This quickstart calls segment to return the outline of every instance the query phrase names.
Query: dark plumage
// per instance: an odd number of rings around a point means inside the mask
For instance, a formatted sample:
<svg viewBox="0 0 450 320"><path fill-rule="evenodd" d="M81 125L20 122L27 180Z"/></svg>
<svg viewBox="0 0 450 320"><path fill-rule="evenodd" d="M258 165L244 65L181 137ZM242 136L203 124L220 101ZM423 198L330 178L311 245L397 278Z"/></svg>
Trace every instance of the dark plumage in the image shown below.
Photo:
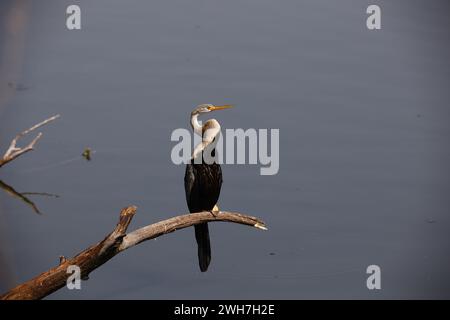
<svg viewBox="0 0 450 320"><path fill-rule="evenodd" d="M219 198L222 182L222 173L220 165L216 163L210 164L203 163L199 164L191 163L186 165L185 178L184 178L186 198L189 210L191 212L209 211L213 209ZM200 270L203 272L207 270L211 259L211 252L209 232L207 223L195 225L195 234L198 247L198 255Z"/></svg>

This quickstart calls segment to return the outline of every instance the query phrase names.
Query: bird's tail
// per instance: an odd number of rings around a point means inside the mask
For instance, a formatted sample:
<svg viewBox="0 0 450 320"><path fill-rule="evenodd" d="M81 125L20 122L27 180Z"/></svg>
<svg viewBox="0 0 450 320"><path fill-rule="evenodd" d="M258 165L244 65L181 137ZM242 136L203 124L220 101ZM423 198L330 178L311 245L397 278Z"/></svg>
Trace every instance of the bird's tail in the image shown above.
<svg viewBox="0 0 450 320"><path fill-rule="evenodd" d="M198 247L198 257L200 270L203 272L207 271L211 258L211 252L209 232L208 225L206 222L201 224L195 225L195 235Z"/></svg>

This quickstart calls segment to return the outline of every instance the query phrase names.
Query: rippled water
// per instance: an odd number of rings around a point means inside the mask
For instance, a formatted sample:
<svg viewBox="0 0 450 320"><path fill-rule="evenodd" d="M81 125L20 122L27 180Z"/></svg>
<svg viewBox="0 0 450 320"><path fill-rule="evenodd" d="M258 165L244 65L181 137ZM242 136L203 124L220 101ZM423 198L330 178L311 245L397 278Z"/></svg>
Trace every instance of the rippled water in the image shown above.
<svg viewBox="0 0 450 320"><path fill-rule="evenodd" d="M53 114L62 114L61 119L42 129L44 135L35 151L0 169L0 180L20 192L49 192L60 197L30 196L43 214L38 216L28 205L0 190L0 288L1 292L57 264L59 255L71 256L101 239L115 226L120 208L133 204L140 207L131 229L187 211L183 186L184 167L172 164L170 134L174 128L189 127L189 112L199 103L236 104L236 109L215 114L223 128L280 128L280 172L275 176L259 176L259 165L223 165L224 181L219 206L261 217L269 226L268 233L236 225L217 223L210 225L213 259L208 273L198 271L194 232L190 228L142 244L118 256L91 274L79 292L62 289L48 298L290 298L449 298L450 237L449 112L449 7L447 1L377 1L382 9L382 30L369 32L365 25L367 3L359 1L140 1L79 1L82 11L82 31L68 31L65 27L65 9L73 1L4 1L0 3L0 145L3 151L16 133ZM377 263L382 269L382 290L375 292L366 289L366 266ZM90 163L79 156L86 147L96 150Z"/></svg>

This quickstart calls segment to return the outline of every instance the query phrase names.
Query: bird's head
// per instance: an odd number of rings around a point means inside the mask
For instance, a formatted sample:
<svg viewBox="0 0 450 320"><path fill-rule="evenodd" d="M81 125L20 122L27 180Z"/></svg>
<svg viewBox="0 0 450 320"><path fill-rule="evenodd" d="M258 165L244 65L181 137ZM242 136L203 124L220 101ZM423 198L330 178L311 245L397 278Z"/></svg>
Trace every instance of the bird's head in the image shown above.
<svg viewBox="0 0 450 320"><path fill-rule="evenodd" d="M213 111L227 109L232 107L231 105L227 105L217 106L210 104L200 104L202 105L198 105L191 113L191 117L192 116L199 114L206 113Z"/></svg>

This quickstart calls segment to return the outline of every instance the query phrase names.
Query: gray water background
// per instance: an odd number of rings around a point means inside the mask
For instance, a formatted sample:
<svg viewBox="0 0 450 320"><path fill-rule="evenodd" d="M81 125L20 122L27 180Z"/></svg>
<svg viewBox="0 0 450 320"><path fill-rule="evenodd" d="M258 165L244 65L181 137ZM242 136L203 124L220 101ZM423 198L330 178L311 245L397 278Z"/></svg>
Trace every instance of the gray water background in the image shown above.
<svg viewBox="0 0 450 320"><path fill-rule="evenodd" d="M63 117L45 128L37 150L0 169L0 179L20 191L57 193L60 198L32 197L44 215L36 215L23 203L0 191L0 292L57 265L59 255L71 256L103 238L115 226L120 208L133 204L139 208L131 229L186 212L183 184L184 167L174 165L170 159L172 129L189 126L189 113L198 103L235 104L235 109L214 114L224 128L280 128L280 172L273 176L259 176L259 165L223 165L224 182L220 200L221 208L260 216L269 226L267 233L232 224L216 223L209 225L214 255L208 273L199 273L193 229L187 229L147 242L125 252L92 273L80 291L58 290L49 299L124 299L287 298L450 298L449 137L449 6L447 1L375 1L382 7L382 30L367 31L365 9L374 1L253 1L125 1L113 0L77 1L82 10L82 31L68 31L65 26L65 9L72 1L2 1L0 8L0 51L3 55L0 114L0 145L3 151L17 132L56 113ZM382 271L382 291L369 291L366 287L366 266L378 264ZM6 28L10 14L21 16L17 34ZM81 159L80 154L86 146L96 150L91 163Z"/></svg>

